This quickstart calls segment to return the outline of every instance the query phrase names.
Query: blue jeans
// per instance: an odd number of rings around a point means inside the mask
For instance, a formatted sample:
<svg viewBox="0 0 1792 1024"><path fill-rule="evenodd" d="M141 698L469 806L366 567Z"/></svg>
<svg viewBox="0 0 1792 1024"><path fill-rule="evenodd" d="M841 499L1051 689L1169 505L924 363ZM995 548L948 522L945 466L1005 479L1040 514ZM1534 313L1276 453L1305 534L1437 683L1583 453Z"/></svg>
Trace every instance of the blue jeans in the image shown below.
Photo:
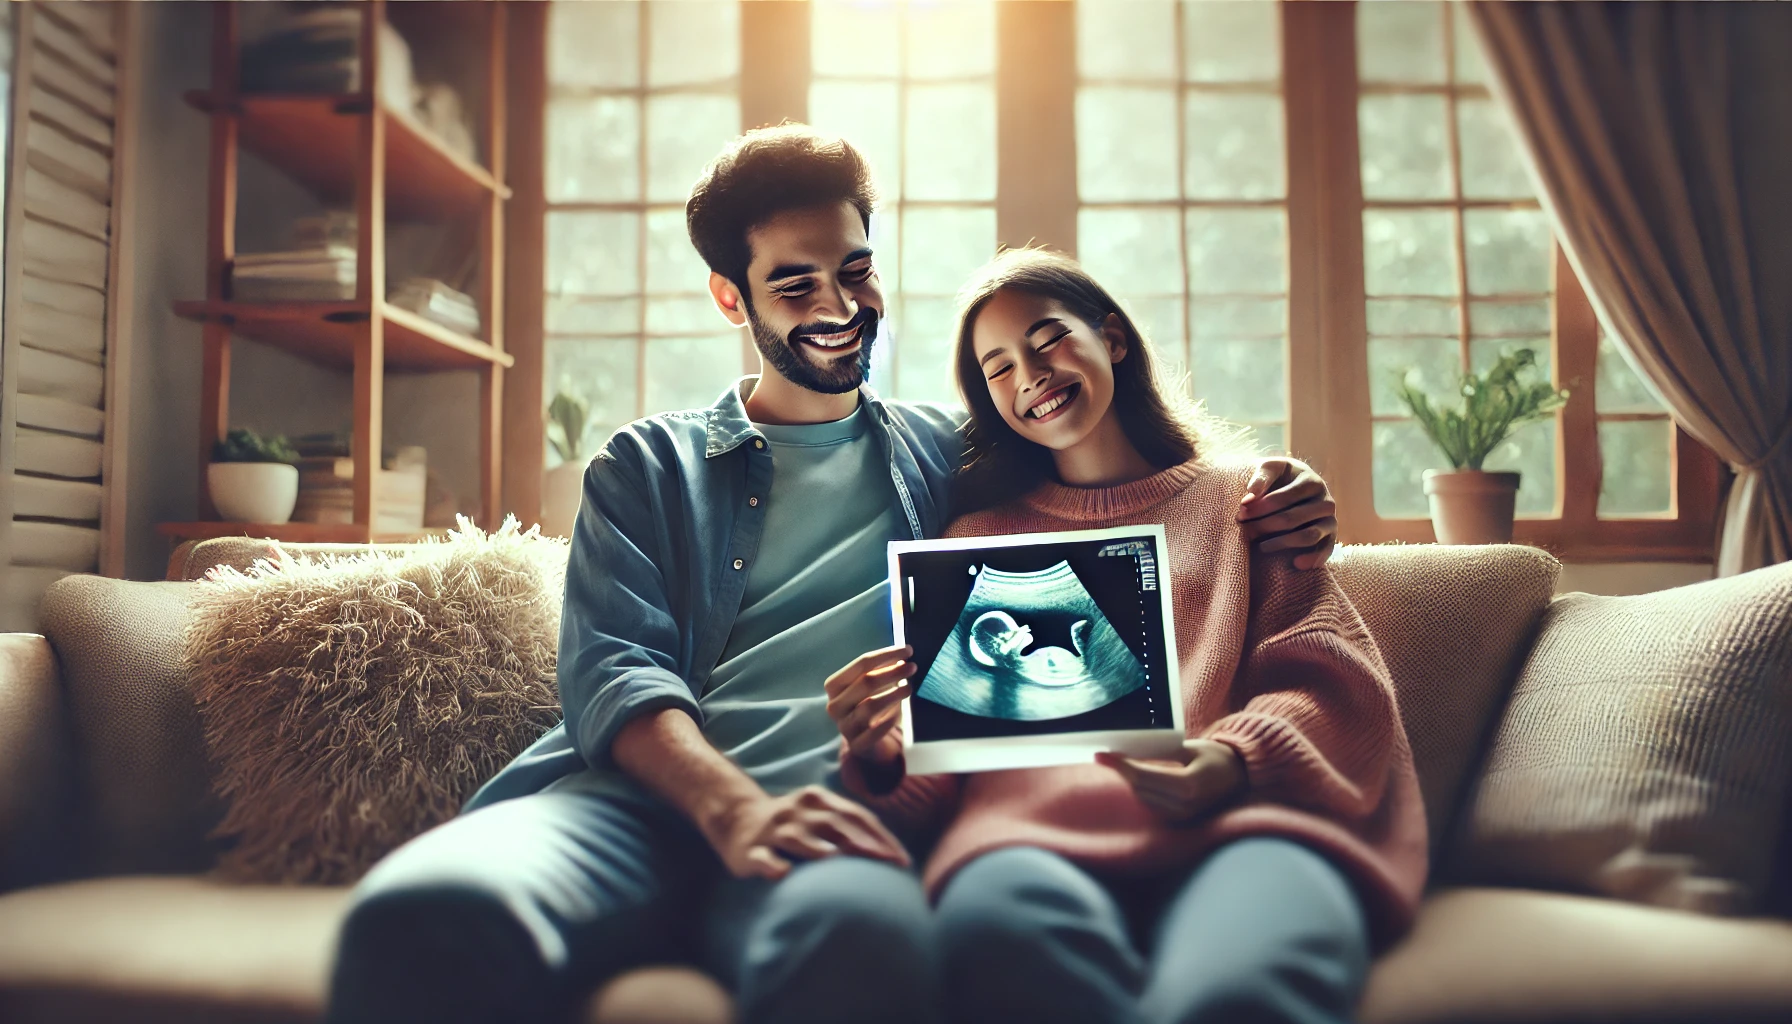
<svg viewBox="0 0 1792 1024"><path fill-rule="evenodd" d="M1192 1024L1196 1022L1329 1024L1350 1020L1371 960L1363 912L1348 882L1326 859L1304 847L1281 839L1256 838L1235 842L1213 853L1175 888L1129 885L1122 894L1056 854L1029 847L1001 848L960 869L941 897L937 912L944 1006L953 1021L1102 1022L1106 1024Z"/></svg>
<svg viewBox="0 0 1792 1024"><path fill-rule="evenodd" d="M611 976L641 963L694 960L736 991L741 1022L932 1021L937 1003L929 909L913 872L849 856L801 863L779 883L731 878L696 830L669 808L594 793L551 791L506 800L450 821L403 846L376 866L359 885L339 939L328 1017L335 1024L413 1021L452 1022L569 1020L584 996Z"/></svg>

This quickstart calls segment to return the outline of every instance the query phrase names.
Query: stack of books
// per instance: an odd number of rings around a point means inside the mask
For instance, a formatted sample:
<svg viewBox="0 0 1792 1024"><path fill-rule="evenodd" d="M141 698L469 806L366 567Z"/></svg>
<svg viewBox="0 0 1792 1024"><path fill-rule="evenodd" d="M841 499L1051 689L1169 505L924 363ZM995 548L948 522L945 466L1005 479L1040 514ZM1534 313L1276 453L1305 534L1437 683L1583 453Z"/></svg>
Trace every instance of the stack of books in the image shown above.
<svg viewBox="0 0 1792 1024"><path fill-rule="evenodd" d="M297 463L300 474L299 493L293 516L294 521L328 524L346 524L354 522L354 461L351 457L331 455L303 456ZM377 533L397 533L418 531L423 528L427 474L425 452L420 446L401 449L380 472L373 529Z"/></svg>
<svg viewBox="0 0 1792 1024"><path fill-rule="evenodd" d="M353 245L333 244L315 248L235 256L232 273L232 297L242 301L345 301L355 298L357 255Z"/></svg>
<svg viewBox="0 0 1792 1024"><path fill-rule="evenodd" d="M478 309L470 297L438 280L422 277L407 278L388 299L389 304L417 313L427 319L470 336L478 334L481 322Z"/></svg>

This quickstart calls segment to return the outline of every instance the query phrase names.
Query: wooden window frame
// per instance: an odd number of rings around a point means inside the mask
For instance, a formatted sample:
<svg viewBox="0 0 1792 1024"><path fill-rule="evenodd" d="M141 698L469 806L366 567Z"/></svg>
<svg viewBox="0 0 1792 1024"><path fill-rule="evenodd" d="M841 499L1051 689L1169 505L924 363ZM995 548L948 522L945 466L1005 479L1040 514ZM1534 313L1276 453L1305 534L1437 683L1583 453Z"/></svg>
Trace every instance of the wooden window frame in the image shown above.
<svg viewBox="0 0 1792 1024"><path fill-rule="evenodd" d="M1357 102L1354 2L1282 2L1280 11L1287 174L1286 212L1288 229L1287 440L1291 450L1324 473L1338 502L1341 538L1346 543L1431 542L1430 520L1383 518L1374 509ZM1552 360L1556 378L1577 392L1557 416L1557 516L1517 520L1514 539L1573 561L1712 561L1726 473L1717 457L1676 427L1673 454L1673 506L1666 516L1599 518L1599 419L1594 403L1599 331L1591 304L1558 248L1553 259ZM1075 255L1078 199L1075 142L1076 5L1055 0L999 0L996 6L997 236L1001 246L1044 244ZM506 375L505 501L528 521L538 516L543 455L541 318L545 283L542 184L545 104L544 17L521 18L513 31L511 68L528 82L513 82L511 163L514 189L506 322L517 371ZM756 0L742 3L740 92L742 128L806 119L810 69L809 10L806 0ZM742 365L750 370L757 360L750 341L743 338Z"/></svg>

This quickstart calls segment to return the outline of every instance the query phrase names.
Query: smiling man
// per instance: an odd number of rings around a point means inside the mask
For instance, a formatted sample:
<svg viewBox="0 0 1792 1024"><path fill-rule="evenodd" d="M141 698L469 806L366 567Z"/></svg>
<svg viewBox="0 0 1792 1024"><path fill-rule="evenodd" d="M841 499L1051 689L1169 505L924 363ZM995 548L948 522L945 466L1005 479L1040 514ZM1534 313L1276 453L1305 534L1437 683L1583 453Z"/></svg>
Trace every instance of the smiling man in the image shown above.
<svg viewBox="0 0 1792 1024"><path fill-rule="evenodd" d="M601 980L637 963L692 958L735 989L742 1022L935 1020L931 922L904 843L838 789L838 740L822 682L853 656L891 643L884 557L887 541L937 536L946 523L949 484L961 452L961 409L880 400L864 385L885 308L868 231L875 196L866 163L848 143L797 125L747 132L712 162L686 204L690 238L710 268L709 290L724 317L751 332L763 366L708 408L657 415L620 429L588 469L568 569L558 671L565 721L490 782L459 818L403 846L363 880L341 937L332 989L332 1021L555 1019ZM1250 530L1283 547L1316 545L1309 558L1322 563L1335 530L1323 484L1300 464L1266 463Z"/></svg>

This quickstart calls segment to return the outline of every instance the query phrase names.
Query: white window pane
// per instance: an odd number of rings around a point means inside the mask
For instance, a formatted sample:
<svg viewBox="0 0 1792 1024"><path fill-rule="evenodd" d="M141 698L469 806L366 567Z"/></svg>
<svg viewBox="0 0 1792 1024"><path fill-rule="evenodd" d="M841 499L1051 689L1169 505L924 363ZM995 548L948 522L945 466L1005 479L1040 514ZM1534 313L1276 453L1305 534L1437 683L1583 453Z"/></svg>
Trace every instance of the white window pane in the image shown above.
<svg viewBox="0 0 1792 1024"><path fill-rule="evenodd" d="M1472 334L1478 336L1523 335L1548 335L1551 331L1551 303L1547 301L1521 302L1499 302L1477 301L1470 304L1470 322Z"/></svg>
<svg viewBox="0 0 1792 1024"><path fill-rule="evenodd" d="M737 96L699 93L683 94L674 93L650 97L647 108L648 130L648 200L684 202L708 162L720 148L740 133L740 105Z"/></svg>
<svg viewBox="0 0 1792 1024"><path fill-rule="evenodd" d="M1364 211L1365 287L1369 295L1422 295L1453 296L1456 292L1455 250L1451 212L1439 210L1398 210L1370 209Z"/></svg>
<svg viewBox="0 0 1792 1024"><path fill-rule="evenodd" d="M904 195L906 199L956 201L992 200L996 195L995 104L994 85L976 84L910 86L907 92Z"/></svg>
<svg viewBox="0 0 1792 1024"><path fill-rule="evenodd" d="M855 0L814 0L810 5L811 69L814 76L873 77L896 77L900 74L899 49L901 38L901 17L896 3Z"/></svg>
<svg viewBox="0 0 1792 1024"><path fill-rule="evenodd" d="M1672 469L1671 455L1674 433L1671 419L1663 418L1658 420L1599 422L1598 431L1603 471L1598 507L1598 516L1612 518L1669 513L1672 509Z"/></svg>
<svg viewBox="0 0 1792 1024"><path fill-rule="evenodd" d="M1274 82L1279 81L1281 48L1278 26L1278 4L1272 0L1235 0L1215 2L1185 0L1183 7L1185 79L1192 82Z"/></svg>
<svg viewBox="0 0 1792 1024"><path fill-rule="evenodd" d="M1370 335L1408 335L1455 336L1461 332L1456 301L1450 300L1384 300L1370 299L1367 303L1367 330Z"/></svg>
<svg viewBox="0 0 1792 1024"><path fill-rule="evenodd" d="M1135 327L1152 347L1154 356L1158 359L1160 371L1167 371L1172 367L1186 368L1185 302L1181 296L1148 295L1130 296L1108 287L1134 322ZM1165 373L1165 377L1172 379L1179 374Z"/></svg>
<svg viewBox="0 0 1792 1024"><path fill-rule="evenodd" d="M645 324L647 333L654 335L671 335L712 334L729 326L708 294L672 296L657 296L646 299Z"/></svg>
<svg viewBox="0 0 1792 1024"><path fill-rule="evenodd" d="M1280 96L1190 91L1185 100L1185 127L1184 196L1196 199L1274 199L1286 194L1283 108Z"/></svg>
<svg viewBox="0 0 1792 1024"><path fill-rule="evenodd" d="M1597 413L1662 412L1668 411L1643 378L1632 366L1615 341L1601 329L1598 349L1595 394L1595 404Z"/></svg>
<svg viewBox="0 0 1792 1024"><path fill-rule="evenodd" d="M1403 380L1436 400L1441 396L1447 404L1454 402L1461 375L1460 343L1453 337L1413 338L1383 338L1371 336L1368 340L1368 357L1371 410L1374 415L1409 416L1410 412L1399 397L1398 386Z"/></svg>
<svg viewBox="0 0 1792 1024"><path fill-rule="evenodd" d="M1546 216L1539 210L1473 209L1464 212L1464 233L1469 291L1474 295L1491 295L1509 293L1547 294L1551 286L1551 235Z"/></svg>
<svg viewBox="0 0 1792 1024"><path fill-rule="evenodd" d="M1429 0L1374 0L1356 5L1356 27L1359 79L1364 82L1387 83L1440 84L1445 81L1445 52L1443 34L1443 4Z"/></svg>
<svg viewBox="0 0 1792 1024"><path fill-rule="evenodd" d="M994 209L984 208L908 208L903 211L902 284L905 296L916 295L952 296L974 271L994 255L996 246L996 222Z"/></svg>
<svg viewBox="0 0 1792 1024"><path fill-rule="evenodd" d="M1470 367L1474 373L1484 373L1504 355L1523 349L1530 349L1535 357L1533 368L1524 372L1520 377L1520 381L1549 383L1553 375L1552 348L1548 336L1529 338L1472 339L1470 343Z"/></svg>
<svg viewBox="0 0 1792 1024"><path fill-rule="evenodd" d="M1195 301L1190 308L1192 336L1197 339L1283 338L1287 331L1287 304L1285 300L1228 299Z"/></svg>
<svg viewBox="0 0 1792 1024"><path fill-rule="evenodd" d="M1081 2L1076 5L1078 73L1085 78L1163 81L1174 78L1177 72L1175 45L1176 13L1174 0L1130 0L1124 3Z"/></svg>
<svg viewBox="0 0 1792 1024"><path fill-rule="evenodd" d="M995 69L995 7L989 0L933 0L906 5L908 44L906 49L907 75L915 79L959 78L992 75Z"/></svg>
<svg viewBox="0 0 1792 1024"><path fill-rule="evenodd" d="M595 335L638 334L641 328L642 306L638 298L604 298L550 293L545 298L545 329L548 333Z"/></svg>
<svg viewBox="0 0 1792 1024"><path fill-rule="evenodd" d="M1191 346L1191 383L1196 397L1204 402L1211 413L1236 421L1282 420L1287 414L1286 347L1284 339L1202 340L1198 333Z"/></svg>
<svg viewBox="0 0 1792 1024"><path fill-rule="evenodd" d="M1098 281L1117 294L1174 295L1180 300L1184 277L1180 214L1174 208L1084 208L1078 214L1078 255L1084 267Z"/></svg>
<svg viewBox="0 0 1792 1024"><path fill-rule="evenodd" d="M544 405L551 402L555 394L563 390L588 402L591 418L585 439L585 454L594 454L611 432L638 417L637 374L639 343L633 337L625 339L549 339L545 345L545 384Z"/></svg>
<svg viewBox="0 0 1792 1024"><path fill-rule="evenodd" d="M1552 417L1518 427L1489 454L1482 467L1489 471L1518 471L1521 476L1515 511L1520 516L1547 516L1555 513L1556 497L1556 419Z"/></svg>
<svg viewBox="0 0 1792 1024"><path fill-rule="evenodd" d="M554 3L549 6L548 45L548 78L551 83L604 88L633 88L640 85L640 4L634 0L613 0L605 3Z"/></svg>
<svg viewBox="0 0 1792 1024"><path fill-rule="evenodd" d="M1453 187L1450 171L1445 97L1432 95L1364 95L1359 101L1358 123L1363 195L1370 199L1428 199L1452 197Z"/></svg>
<svg viewBox="0 0 1792 1024"><path fill-rule="evenodd" d="M1251 294L1277 294L1286 290L1286 217L1282 209L1188 209L1185 215L1189 292L1196 295Z"/></svg>
<svg viewBox="0 0 1792 1024"><path fill-rule="evenodd" d="M1464 197L1472 199L1528 199L1535 195L1525 167L1519 143L1503 110L1490 99L1464 97L1458 100L1457 108L1462 159L1462 184Z"/></svg>
<svg viewBox="0 0 1792 1024"><path fill-rule="evenodd" d="M868 232L868 240L874 251L873 264L881 291L887 300L893 299L901 286L900 265L900 237L898 207L886 205L872 212Z"/></svg>
<svg viewBox="0 0 1792 1024"><path fill-rule="evenodd" d="M551 294L567 294L601 296L635 296L641 288L640 245L641 215L630 212L595 212L549 211L547 215L547 291Z"/></svg>
<svg viewBox="0 0 1792 1024"><path fill-rule="evenodd" d="M641 199L640 152L640 102L632 96L611 95L588 97L559 96L550 100L547 111L547 163L545 189L548 202L585 201L629 202Z"/></svg>
<svg viewBox="0 0 1792 1024"><path fill-rule="evenodd" d="M710 337L651 339L646 344L646 385L644 415L665 411L706 407L714 403L724 391L742 376L742 343L738 331Z"/></svg>
<svg viewBox="0 0 1792 1024"><path fill-rule="evenodd" d="M956 306L952 298L908 297L902 300L896 347L896 396L906 400L958 402L958 398L952 376L950 360L955 341L954 335Z"/></svg>
<svg viewBox="0 0 1792 1024"><path fill-rule="evenodd" d="M690 241L682 208L659 208L647 212L647 259L644 290L650 294L678 293L695 294L707 288L709 269Z"/></svg>
<svg viewBox="0 0 1792 1024"><path fill-rule="evenodd" d="M1372 428L1373 458L1373 485L1375 508L1378 515L1385 518L1429 518L1429 504L1423 490L1423 474L1426 469L1449 469L1449 462L1411 419L1375 423Z"/></svg>
<svg viewBox="0 0 1792 1024"><path fill-rule="evenodd" d="M1249 427L1246 442L1265 454L1288 454L1286 442L1286 423L1276 423L1274 424L1254 424Z"/></svg>
<svg viewBox="0 0 1792 1024"><path fill-rule="evenodd" d="M1485 84L1487 80L1486 70L1474 32L1463 3L1452 1L1449 5L1453 32L1455 61L1454 80L1460 84Z"/></svg>
<svg viewBox="0 0 1792 1024"><path fill-rule="evenodd" d="M649 6L650 54L648 85L658 87L727 81L738 75L740 63L740 5L738 0L678 0L674 2L655 2Z"/></svg>
<svg viewBox="0 0 1792 1024"><path fill-rule="evenodd" d="M1170 88L1119 87L1087 87L1078 90L1076 101L1076 138L1079 196L1086 201L1129 201L1179 198L1175 91Z"/></svg>
<svg viewBox="0 0 1792 1024"><path fill-rule="evenodd" d="M894 83L866 83L818 81L811 86L809 96L809 119L813 126L843 136L870 162L879 194L884 201L891 202L901 199L900 161L901 151L899 86Z"/></svg>

